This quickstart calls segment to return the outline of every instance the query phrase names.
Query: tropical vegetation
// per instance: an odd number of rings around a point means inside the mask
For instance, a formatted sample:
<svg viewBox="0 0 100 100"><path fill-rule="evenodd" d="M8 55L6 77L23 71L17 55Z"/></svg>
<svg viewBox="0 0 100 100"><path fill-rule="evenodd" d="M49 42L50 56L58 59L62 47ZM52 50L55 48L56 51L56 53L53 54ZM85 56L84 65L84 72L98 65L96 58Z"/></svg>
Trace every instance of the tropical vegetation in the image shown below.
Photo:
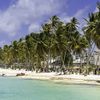
<svg viewBox="0 0 100 100"><path fill-rule="evenodd" d="M90 64L90 61L93 55L93 54L95 47L99 49L100 49L100 3L98 2L97 4L98 12L96 12L90 13L88 18L84 20L87 22L87 25L83 27L82 31L80 33L79 28L79 24L78 20L74 17L70 20L70 22L65 23L57 16L56 15L51 17L49 21L41 26L41 29L39 33L31 33L23 38L21 38L12 42L11 45L5 45L1 48L0 49L0 63L2 67L9 68L17 69L18 67L19 69L23 68L27 70L33 70L37 72L52 72L50 71L58 72L62 72L65 74L77 72L77 70L78 70L80 74L84 74L82 73L88 74L91 70L95 73L93 74L99 74L100 72L100 66L95 66L92 64ZM74 64L74 56L76 60L77 56L80 60L79 66ZM76 66L77 66L79 67L77 68ZM84 60L84 64L83 62Z"/></svg>

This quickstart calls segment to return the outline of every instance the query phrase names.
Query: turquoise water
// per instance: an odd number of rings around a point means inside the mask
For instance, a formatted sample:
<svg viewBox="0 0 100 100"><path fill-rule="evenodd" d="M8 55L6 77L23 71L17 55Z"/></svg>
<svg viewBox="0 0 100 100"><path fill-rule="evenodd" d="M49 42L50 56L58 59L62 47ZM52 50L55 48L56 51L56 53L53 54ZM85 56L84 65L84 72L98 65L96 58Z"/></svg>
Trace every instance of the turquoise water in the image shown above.
<svg viewBox="0 0 100 100"><path fill-rule="evenodd" d="M11 78L1 77L0 80L0 100L100 100L100 87L94 86L90 86L82 85L84 86L74 85L67 85L55 84L51 82L46 81L30 80L24 80L16 78Z"/></svg>

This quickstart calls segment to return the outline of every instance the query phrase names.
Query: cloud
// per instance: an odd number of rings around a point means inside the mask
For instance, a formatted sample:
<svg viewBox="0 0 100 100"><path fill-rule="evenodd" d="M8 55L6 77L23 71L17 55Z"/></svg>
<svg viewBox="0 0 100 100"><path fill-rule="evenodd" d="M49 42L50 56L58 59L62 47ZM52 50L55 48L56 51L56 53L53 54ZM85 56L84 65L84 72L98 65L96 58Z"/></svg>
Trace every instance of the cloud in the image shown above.
<svg viewBox="0 0 100 100"><path fill-rule="evenodd" d="M39 32L41 28L41 25L37 24L33 23L35 24L32 24L30 25L28 31L30 32L28 33L35 32Z"/></svg>
<svg viewBox="0 0 100 100"><path fill-rule="evenodd" d="M83 34L82 29L86 24L85 20L83 19L87 17L87 13L86 12L88 11L89 7L85 7L85 8L79 10L71 16L68 16L65 14L61 16L62 21L66 23L66 22L70 22L70 21L73 17L77 18L79 23L78 28L79 32Z"/></svg>
<svg viewBox="0 0 100 100"><path fill-rule="evenodd" d="M86 7L84 8L79 10L75 13L73 14L75 15L70 16L66 16L68 15L64 14L60 16L61 18L64 22L68 22L74 17L75 17L80 21L84 20L82 19L86 17L86 12L88 9L88 7Z"/></svg>
<svg viewBox="0 0 100 100"><path fill-rule="evenodd" d="M65 6L65 4L66 4L68 4L64 2L69 0L61 0L63 1L59 0L15 0L17 1L13 3L12 1L11 5L4 11L0 11L0 33L4 33L5 34L12 37L16 36L16 34L21 33L21 32L24 28L24 26L27 26L25 30L27 30L27 33L30 33L34 31L34 32L38 32L40 29L41 28L40 25L44 23L46 19L47 19L51 16L57 14L55 15L60 15L61 19L65 22L71 21L70 20L71 18L75 16L75 17L79 19L79 21L81 21L81 17L83 17L85 12L87 8L81 9L76 12L73 16L68 16L66 13L64 14L63 10ZM69 5L66 5L67 6Z"/></svg>
<svg viewBox="0 0 100 100"><path fill-rule="evenodd" d="M96 7L94 11L94 12L98 12L99 11L97 7Z"/></svg>
<svg viewBox="0 0 100 100"><path fill-rule="evenodd" d="M0 33L5 33L10 36L13 36L23 28L23 26L27 25L29 27L28 30L29 32L32 31L36 30L39 28L40 20L43 20L43 18L49 16L60 13L61 11L61 7L63 7L63 2L62 2L59 0L17 0L16 3L15 3L11 5L4 11L0 11ZM34 24L37 23L36 25ZM36 27L37 29L35 29Z"/></svg>

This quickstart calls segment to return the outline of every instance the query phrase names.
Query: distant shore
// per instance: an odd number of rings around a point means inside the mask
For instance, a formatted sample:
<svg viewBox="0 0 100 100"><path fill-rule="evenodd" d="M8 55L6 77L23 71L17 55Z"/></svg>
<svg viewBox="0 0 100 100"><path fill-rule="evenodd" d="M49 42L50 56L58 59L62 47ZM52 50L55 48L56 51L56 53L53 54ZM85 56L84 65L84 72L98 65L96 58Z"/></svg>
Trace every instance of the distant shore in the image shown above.
<svg viewBox="0 0 100 100"><path fill-rule="evenodd" d="M18 77L22 79L33 79L42 80L46 80L51 81L56 83L69 84L84 85L96 85L100 86L100 75L86 75L88 76L80 75L73 75L75 74L69 75L60 75L56 73L53 72L49 73L37 73L29 71L25 71L24 69L22 70L17 70L19 69L15 70L9 69L4 69L0 68L0 76L14 77ZM25 73L25 75L21 76L17 76L15 75L19 74L21 73Z"/></svg>

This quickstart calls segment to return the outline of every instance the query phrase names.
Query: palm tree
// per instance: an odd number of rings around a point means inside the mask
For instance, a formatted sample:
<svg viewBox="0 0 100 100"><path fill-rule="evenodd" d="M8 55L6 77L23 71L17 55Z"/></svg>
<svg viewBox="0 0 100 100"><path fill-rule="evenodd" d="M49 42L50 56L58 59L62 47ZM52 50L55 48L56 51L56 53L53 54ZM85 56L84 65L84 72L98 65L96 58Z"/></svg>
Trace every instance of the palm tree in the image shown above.
<svg viewBox="0 0 100 100"><path fill-rule="evenodd" d="M25 66L24 66L26 62L27 57L26 54L27 50L26 52L26 44L25 40L21 38L18 42L18 57L19 61L18 62L20 66L18 67L22 68L21 67L25 68Z"/></svg>
<svg viewBox="0 0 100 100"><path fill-rule="evenodd" d="M25 38L25 43L26 57L27 57L26 60L26 65L28 68L27 69L29 70L34 69L34 63L35 63L34 59L35 55L34 57L35 53L35 49L34 51L35 45L34 40L32 36L33 35L27 35Z"/></svg>
<svg viewBox="0 0 100 100"><path fill-rule="evenodd" d="M89 19L85 21L87 21L87 25L88 26L84 27L85 33L86 36L89 42L89 43L93 43L93 41L100 50L100 27L99 29L100 25L100 2L97 2L97 7L99 11L95 13L90 13L88 18Z"/></svg>
<svg viewBox="0 0 100 100"><path fill-rule="evenodd" d="M89 44L89 48L88 52L89 50L88 56L87 60L88 59L87 65L89 65L89 63L91 59L91 57L94 51L95 46L95 44L97 48L100 49L100 27L99 29L100 25L100 2L97 2L97 7L99 11L95 13L90 13L88 18L89 19L85 21L87 21L87 25L88 26L84 27L84 32Z"/></svg>
<svg viewBox="0 0 100 100"><path fill-rule="evenodd" d="M6 45L4 45L2 54L2 58L5 65L5 67L10 67L10 66L12 63L13 57L12 53L11 44L10 46Z"/></svg>
<svg viewBox="0 0 100 100"><path fill-rule="evenodd" d="M77 26L78 22L76 18L72 18L71 22L67 23L66 22L65 29L65 34L67 42L67 49L71 54L72 52L72 56L73 55L75 51L75 47L77 46L77 43L80 37L80 34L77 30Z"/></svg>
<svg viewBox="0 0 100 100"><path fill-rule="evenodd" d="M58 56L61 56L61 60L63 63L62 64L64 65L63 57L63 53L65 53L61 51L66 50L64 48L65 44L62 43L66 41L62 40L66 38L63 37L63 24L57 16L53 16L50 20L49 22L44 25L43 26L43 30L42 31L45 35L45 44L47 45L48 53L48 59L50 67L51 67L51 60Z"/></svg>
<svg viewBox="0 0 100 100"><path fill-rule="evenodd" d="M61 60L61 65L62 63L61 69L63 69L65 68L65 58L67 50L67 40L64 34L64 28L62 23L60 23L56 32L56 39L55 46L56 44L55 48L58 55L56 56L60 56ZM63 71L64 71L65 70L63 70Z"/></svg>
<svg viewBox="0 0 100 100"><path fill-rule="evenodd" d="M65 73L66 66L68 67L72 66L73 60L73 55L79 55L81 59L84 51L85 52L86 49L88 45L87 40L96 44L99 49L100 43L98 42L100 37L98 36L100 35L99 32L100 30L98 29L99 25L99 13L95 13L97 14L91 14L90 20L88 23L88 25L85 30L85 36L80 34L80 33L78 30L78 24L79 24L76 18L72 18L70 22L68 23L64 23L56 16L51 17L49 21L43 25L42 24L42 29L39 34L35 33L32 33L28 35L25 36L25 38L22 38L18 41L13 41L11 45L10 46L6 45L4 46L3 51L3 56L2 58L0 55L0 59L4 58L3 59L5 64L13 64L15 63L22 64L24 65L19 67L21 68L25 68L29 70L34 70L32 69L39 71L49 71L50 67L54 68L51 65L51 61L52 59L55 60L55 58L59 57L61 62L60 71L62 71ZM43 64L46 60L47 61L47 65L45 68ZM87 37L90 35L92 37ZM1 48L0 51L2 51Z"/></svg>
<svg viewBox="0 0 100 100"><path fill-rule="evenodd" d="M44 61L46 58L47 49L47 45L45 43L45 39L44 41L45 37L43 33L38 34L32 33L31 35L33 39L34 43L34 48L35 54L37 61L37 68L41 69L42 70L44 69L40 67L44 67L42 66L41 65L41 61Z"/></svg>
<svg viewBox="0 0 100 100"><path fill-rule="evenodd" d="M3 50L0 46L0 63L4 62L3 61Z"/></svg>

